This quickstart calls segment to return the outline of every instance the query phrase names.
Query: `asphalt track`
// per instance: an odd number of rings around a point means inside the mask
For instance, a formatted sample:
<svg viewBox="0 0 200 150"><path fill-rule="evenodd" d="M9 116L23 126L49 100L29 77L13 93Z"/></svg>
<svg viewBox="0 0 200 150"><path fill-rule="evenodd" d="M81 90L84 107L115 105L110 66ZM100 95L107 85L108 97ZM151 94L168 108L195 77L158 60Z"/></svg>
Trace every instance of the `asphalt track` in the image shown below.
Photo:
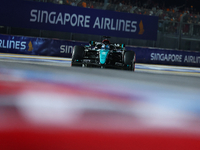
<svg viewBox="0 0 200 150"><path fill-rule="evenodd" d="M24 70L41 71L46 71L55 73L68 74L66 73L73 74L77 74L89 76L93 77L98 76L110 78L116 78L129 80L136 81L155 83L160 83L169 85L174 86L178 86L182 87L182 86L190 88L194 87L199 88L200 86L200 68L190 67L186 67L170 66L160 65L136 64L136 68L135 72L126 71L122 70L109 69L87 68L71 67L70 64L71 59L66 58L39 56L15 55L17 54L0 54L0 67L2 68L19 69Z"/></svg>
<svg viewBox="0 0 200 150"><path fill-rule="evenodd" d="M30 145L33 140L26 137L32 137L35 141L39 136L42 142L46 138L40 136L41 133L46 133L47 139L53 139L53 142L43 143L46 147L57 146L63 146L58 137L56 144L54 137L47 137L55 134L55 129L59 129L58 135L65 135L63 140L66 141L66 137L74 143L73 139L81 145L91 145L99 147L99 140L96 136L100 131L103 135L100 140L105 141L105 137L114 138L113 142L109 146L114 147L116 143L120 143L122 147L127 146L127 139L122 142L121 132L130 138L128 143L137 146L136 149L165 149L172 149L176 148L185 149L192 149L199 149L200 133L200 69L192 67L164 66L160 65L136 64L136 72L112 69L70 67L70 59L66 58L33 56L8 54L0 54L0 133L4 133L9 138L5 139L3 135L1 140L10 141L16 141L15 147L24 147L24 141ZM81 134L78 134L80 130L87 134L80 141ZM21 139L14 136L15 132L19 135L26 133ZM69 135L67 131L73 131L77 131ZM69 144L65 144L66 149L70 149ZM100 144L104 149L108 146ZM135 144L131 141L135 137ZM90 136L91 140L86 141ZM88 133L93 133L91 137ZM153 140L153 144L148 142ZM8 144L3 144L7 148ZM112 140L107 139L108 143ZM115 139L118 134L118 140ZM145 144L145 148L141 147ZM187 142L191 139L192 142Z"/></svg>

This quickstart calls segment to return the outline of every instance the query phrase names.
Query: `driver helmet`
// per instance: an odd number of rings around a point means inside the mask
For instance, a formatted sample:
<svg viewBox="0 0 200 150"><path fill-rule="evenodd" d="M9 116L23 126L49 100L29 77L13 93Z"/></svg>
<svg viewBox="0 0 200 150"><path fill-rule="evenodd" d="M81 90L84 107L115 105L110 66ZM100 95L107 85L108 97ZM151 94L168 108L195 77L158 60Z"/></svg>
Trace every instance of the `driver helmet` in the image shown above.
<svg viewBox="0 0 200 150"><path fill-rule="evenodd" d="M105 49L110 49L110 47L111 46L107 45L106 44Z"/></svg>
<svg viewBox="0 0 200 150"><path fill-rule="evenodd" d="M110 50L108 49L110 49L110 45L107 45L103 44L101 48L104 49Z"/></svg>

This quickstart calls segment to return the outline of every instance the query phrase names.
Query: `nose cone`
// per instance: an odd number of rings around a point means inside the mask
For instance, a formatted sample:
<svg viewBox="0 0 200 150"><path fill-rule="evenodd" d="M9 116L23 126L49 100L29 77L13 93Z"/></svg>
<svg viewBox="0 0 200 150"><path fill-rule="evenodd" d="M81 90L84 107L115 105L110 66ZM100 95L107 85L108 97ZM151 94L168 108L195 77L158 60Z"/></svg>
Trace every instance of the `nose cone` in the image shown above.
<svg viewBox="0 0 200 150"><path fill-rule="evenodd" d="M105 64L109 50L101 49L99 55L100 60L100 64Z"/></svg>

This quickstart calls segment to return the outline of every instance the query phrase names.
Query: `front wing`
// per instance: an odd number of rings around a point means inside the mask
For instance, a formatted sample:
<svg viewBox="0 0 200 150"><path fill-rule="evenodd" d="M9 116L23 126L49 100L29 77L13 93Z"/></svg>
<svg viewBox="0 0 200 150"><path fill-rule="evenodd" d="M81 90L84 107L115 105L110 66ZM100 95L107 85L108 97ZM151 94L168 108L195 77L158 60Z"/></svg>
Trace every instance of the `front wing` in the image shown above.
<svg viewBox="0 0 200 150"><path fill-rule="evenodd" d="M74 62L78 65L82 65L82 67L92 67L96 68L94 67L101 68L111 68L120 69L129 70L131 66L132 65L125 65L121 63L117 62L114 63L116 64L100 64L99 61L98 61L94 59L84 59L80 62Z"/></svg>

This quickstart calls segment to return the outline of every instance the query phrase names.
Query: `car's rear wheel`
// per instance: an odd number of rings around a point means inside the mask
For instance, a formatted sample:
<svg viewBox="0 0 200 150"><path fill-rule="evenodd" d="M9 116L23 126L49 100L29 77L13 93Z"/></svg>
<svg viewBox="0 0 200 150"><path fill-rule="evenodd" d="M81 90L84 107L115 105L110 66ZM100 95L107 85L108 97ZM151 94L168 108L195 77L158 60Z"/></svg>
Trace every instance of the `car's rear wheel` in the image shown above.
<svg viewBox="0 0 200 150"><path fill-rule="evenodd" d="M126 51L124 54L124 65L128 67L130 69L128 70L135 71L135 52L133 51Z"/></svg>
<svg viewBox="0 0 200 150"><path fill-rule="evenodd" d="M75 46L74 45L73 54L72 52L72 57L71 66L80 66L81 68L82 64L82 61L84 57L84 47L82 46L77 46L79 45Z"/></svg>

